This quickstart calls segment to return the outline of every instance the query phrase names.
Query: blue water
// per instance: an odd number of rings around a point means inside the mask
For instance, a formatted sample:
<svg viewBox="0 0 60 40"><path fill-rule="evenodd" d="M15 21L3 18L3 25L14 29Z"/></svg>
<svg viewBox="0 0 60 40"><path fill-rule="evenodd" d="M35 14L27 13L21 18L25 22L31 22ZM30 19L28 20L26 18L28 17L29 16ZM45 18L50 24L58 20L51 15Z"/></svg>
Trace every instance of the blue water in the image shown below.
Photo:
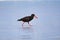
<svg viewBox="0 0 60 40"><path fill-rule="evenodd" d="M52 28L49 28L47 29L45 28L44 30L43 27L37 26L36 25L33 25L31 28L27 28L26 26L25 29L22 28L22 26L2 26L2 27L0 27L0 40L60 40L60 36L59 33L55 32L59 30L56 30L57 28L55 28L56 31L53 30ZM50 29L53 31L50 31ZM46 31L47 30L47 31ZM48 32L49 31L49 32Z"/></svg>
<svg viewBox="0 0 60 40"><path fill-rule="evenodd" d="M33 2L24 2L12 1L8 2L7 1L3 2L0 2L0 40L60 40L60 1L43 1L37 2L39 1L35 2L37 1ZM22 26L22 22L18 22L17 19L18 19L25 16L30 15L32 14L33 13L39 18L37 19L35 18L29 23L33 25L29 28L27 27L29 27L27 23L24 24L25 28L23 30Z"/></svg>

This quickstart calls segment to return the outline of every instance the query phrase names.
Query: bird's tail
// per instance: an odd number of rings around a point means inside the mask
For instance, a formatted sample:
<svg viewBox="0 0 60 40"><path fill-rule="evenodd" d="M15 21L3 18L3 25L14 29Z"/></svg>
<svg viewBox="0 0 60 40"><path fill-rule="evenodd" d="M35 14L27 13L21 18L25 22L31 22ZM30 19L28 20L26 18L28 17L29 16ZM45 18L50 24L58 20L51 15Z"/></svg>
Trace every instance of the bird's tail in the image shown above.
<svg viewBox="0 0 60 40"><path fill-rule="evenodd" d="M16 21L21 21L23 19L19 19Z"/></svg>

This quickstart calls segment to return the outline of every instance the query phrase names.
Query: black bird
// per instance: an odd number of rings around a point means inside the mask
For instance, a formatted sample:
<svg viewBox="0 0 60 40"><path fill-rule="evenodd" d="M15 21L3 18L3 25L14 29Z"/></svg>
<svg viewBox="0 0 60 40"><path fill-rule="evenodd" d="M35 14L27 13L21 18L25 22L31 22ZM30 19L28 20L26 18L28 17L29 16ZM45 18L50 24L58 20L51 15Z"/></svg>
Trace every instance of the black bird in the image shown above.
<svg viewBox="0 0 60 40"><path fill-rule="evenodd" d="M27 23L31 26L29 23L34 17L37 18L39 18L34 15L36 14L31 14L31 16L27 16L17 20L18 21L22 21L23 22L22 27L24 23L27 22L29 22Z"/></svg>

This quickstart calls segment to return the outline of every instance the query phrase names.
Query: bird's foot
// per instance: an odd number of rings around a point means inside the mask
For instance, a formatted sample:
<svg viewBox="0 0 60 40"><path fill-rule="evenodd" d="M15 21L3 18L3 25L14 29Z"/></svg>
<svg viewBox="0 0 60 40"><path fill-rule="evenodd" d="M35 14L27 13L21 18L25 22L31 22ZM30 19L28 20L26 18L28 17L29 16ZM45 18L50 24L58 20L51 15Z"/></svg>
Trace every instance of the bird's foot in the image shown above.
<svg viewBox="0 0 60 40"><path fill-rule="evenodd" d="M33 25L28 25L31 26Z"/></svg>
<svg viewBox="0 0 60 40"><path fill-rule="evenodd" d="M22 25L23 30L24 28L24 26Z"/></svg>
<svg viewBox="0 0 60 40"><path fill-rule="evenodd" d="M26 28L22 26L22 29L24 29Z"/></svg>

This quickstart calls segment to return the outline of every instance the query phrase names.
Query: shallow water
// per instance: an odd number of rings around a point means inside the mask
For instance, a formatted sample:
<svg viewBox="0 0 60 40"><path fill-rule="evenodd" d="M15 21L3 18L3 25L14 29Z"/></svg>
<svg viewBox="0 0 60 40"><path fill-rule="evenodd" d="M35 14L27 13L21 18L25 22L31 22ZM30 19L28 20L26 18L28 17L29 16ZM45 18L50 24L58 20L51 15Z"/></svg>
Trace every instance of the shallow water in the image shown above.
<svg viewBox="0 0 60 40"><path fill-rule="evenodd" d="M58 1L44 1L36 2L38 1L34 2L35 1L31 2L28 2L24 1L26 2L20 1L22 2L16 1L6 1L2 2L1 0L0 5L0 40L60 40L60 2ZM36 21L35 18L32 22L31 20L31 24L34 25L32 27L28 27L27 25L27 27L25 26L24 30L21 25L22 25L22 22L17 22L17 18L18 19L24 16L31 15L33 13L35 13L38 17L38 18Z"/></svg>
<svg viewBox="0 0 60 40"><path fill-rule="evenodd" d="M59 33L55 32L52 31L48 32L49 30L44 32L42 28L42 27L37 28L39 27L37 26L32 26L31 28L27 27L26 27L23 29L22 27L16 26L3 26L1 27L0 28L0 40L60 40L60 36Z"/></svg>

